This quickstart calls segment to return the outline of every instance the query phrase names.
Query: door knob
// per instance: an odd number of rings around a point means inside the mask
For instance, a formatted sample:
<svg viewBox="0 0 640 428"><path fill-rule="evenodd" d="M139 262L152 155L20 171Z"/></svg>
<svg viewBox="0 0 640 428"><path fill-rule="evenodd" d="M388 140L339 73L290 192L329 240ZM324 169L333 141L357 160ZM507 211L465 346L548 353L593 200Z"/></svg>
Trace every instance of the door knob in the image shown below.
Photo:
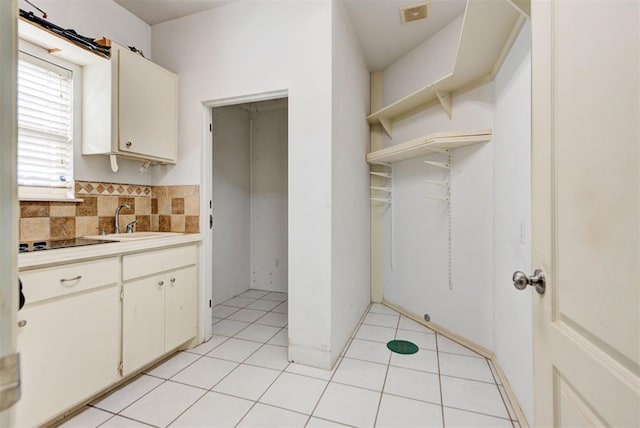
<svg viewBox="0 0 640 428"><path fill-rule="evenodd" d="M539 294L544 294L546 285L546 278L544 273L541 269L536 269L533 276L527 276L524 272L520 271L516 271L513 275L513 282L515 287L519 290L525 289L528 285L535 286L536 290Z"/></svg>

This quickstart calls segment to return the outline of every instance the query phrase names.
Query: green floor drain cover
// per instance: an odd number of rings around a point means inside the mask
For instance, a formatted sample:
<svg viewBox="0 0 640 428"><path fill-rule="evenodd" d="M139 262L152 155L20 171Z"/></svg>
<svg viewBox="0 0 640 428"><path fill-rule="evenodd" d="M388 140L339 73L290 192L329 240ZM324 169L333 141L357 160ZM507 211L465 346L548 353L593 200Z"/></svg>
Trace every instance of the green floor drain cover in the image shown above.
<svg viewBox="0 0 640 428"><path fill-rule="evenodd" d="M387 348L393 352L401 354L413 354L418 352L418 346L411 342L402 340L392 340L387 343Z"/></svg>

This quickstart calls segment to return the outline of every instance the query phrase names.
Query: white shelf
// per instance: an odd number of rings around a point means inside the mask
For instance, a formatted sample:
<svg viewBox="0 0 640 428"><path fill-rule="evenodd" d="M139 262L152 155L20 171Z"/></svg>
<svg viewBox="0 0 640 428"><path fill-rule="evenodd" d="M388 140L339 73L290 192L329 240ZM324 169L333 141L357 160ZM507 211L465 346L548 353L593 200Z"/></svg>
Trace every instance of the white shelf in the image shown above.
<svg viewBox="0 0 640 428"><path fill-rule="evenodd" d="M51 54L57 56L70 62L82 66L97 63L103 61L109 61L109 59L96 54L91 51L73 43L57 34L46 29L36 24L22 18L18 18L18 34L20 39L23 39L46 50Z"/></svg>
<svg viewBox="0 0 640 428"><path fill-rule="evenodd" d="M492 137L492 130L481 130L470 132L454 132L433 134L383 149L368 153L366 157L367 162L371 164L377 164L381 162L394 162L413 158L435 153L440 153L448 150L490 141Z"/></svg>
<svg viewBox="0 0 640 428"><path fill-rule="evenodd" d="M451 118L452 114L452 97L493 80L526 19L526 15L509 0L484 1L480 0L468 0L457 50L456 59L453 70L441 78L421 88L409 95L383 108L367 117L369 124L381 124L385 132L391 137L393 121L440 103Z"/></svg>

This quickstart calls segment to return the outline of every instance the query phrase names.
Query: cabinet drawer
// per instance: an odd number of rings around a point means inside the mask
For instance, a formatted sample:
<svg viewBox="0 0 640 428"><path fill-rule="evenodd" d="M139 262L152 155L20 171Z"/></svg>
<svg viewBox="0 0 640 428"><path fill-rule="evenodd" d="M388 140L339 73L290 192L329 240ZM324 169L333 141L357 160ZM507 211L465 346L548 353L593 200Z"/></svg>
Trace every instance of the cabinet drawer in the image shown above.
<svg viewBox="0 0 640 428"><path fill-rule="evenodd" d="M140 277L145 276L196 264L197 260L197 253L195 245L190 245L179 247L153 251L123 256L123 280L125 281Z"/></svg>
<svg viewBox="0 0 640 428"><path fill-rule="evenodd" d="M67 264L48 268L36 269L18 273L23 283L23 290L27 304L29 304L43 300L75 293L119 282L119 262L117 257L87 262Z"/></svg>

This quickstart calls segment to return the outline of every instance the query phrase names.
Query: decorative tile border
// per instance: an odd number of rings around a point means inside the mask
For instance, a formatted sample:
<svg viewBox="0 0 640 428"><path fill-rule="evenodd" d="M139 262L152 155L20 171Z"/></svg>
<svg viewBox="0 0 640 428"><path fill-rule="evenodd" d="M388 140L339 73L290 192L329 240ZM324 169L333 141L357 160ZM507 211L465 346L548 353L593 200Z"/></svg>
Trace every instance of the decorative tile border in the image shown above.
<svg viewBox="0 0 640 428"><path fill-rule="evenodd" d="M115 183L94 182L82 181L75 181L75 192L78 197L87 196L123 196L146 197L151 197L153 192L153 187L145 185L138 185Z"/></svg>

